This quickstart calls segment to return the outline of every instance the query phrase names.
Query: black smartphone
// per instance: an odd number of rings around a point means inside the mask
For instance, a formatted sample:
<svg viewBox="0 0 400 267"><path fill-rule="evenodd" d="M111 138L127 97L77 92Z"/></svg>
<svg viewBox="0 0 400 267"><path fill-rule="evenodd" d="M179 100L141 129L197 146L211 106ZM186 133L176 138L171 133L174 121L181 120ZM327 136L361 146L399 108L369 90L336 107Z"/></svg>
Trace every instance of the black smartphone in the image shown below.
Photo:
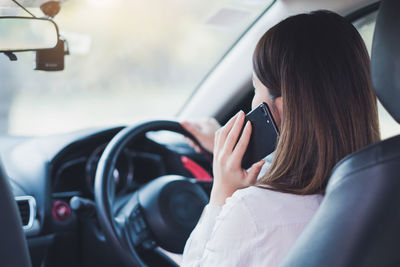
<svg viewBox="0 0 400 267"><path fill-rule="evenodd" d="M278 129L271 113L266 103L262 103L256 108L249 112L246 116L245 122L250 121L252 126L252 131L249 143L246 151L242 160L242 168L246 169L251 167L251 165L259 161L264 158L275 150L276 145L279 134Z"/></svg>

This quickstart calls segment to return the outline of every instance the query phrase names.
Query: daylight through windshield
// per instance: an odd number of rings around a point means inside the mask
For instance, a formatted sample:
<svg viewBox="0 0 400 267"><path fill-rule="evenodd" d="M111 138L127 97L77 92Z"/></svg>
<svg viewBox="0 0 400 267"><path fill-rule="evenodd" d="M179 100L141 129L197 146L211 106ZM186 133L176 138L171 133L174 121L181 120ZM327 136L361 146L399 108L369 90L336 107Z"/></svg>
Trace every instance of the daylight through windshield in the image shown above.
<svg viewBox="0 0 400 267"><path fill-rule="evenodd" d="M199 1L159 1L95 0L76 1L70 0L64 2L60 12L55 18L63 37L68 41L70 53L65 59L65 70L57 72L33 71L32 66L32 52L17 54L19 61L11 62L4 56L0 57L0 77L2 81L1 102L0 132L17 135L44 135L98 126L130 124L140 120L158 117L166 117L175 115L187 100L201 81L245 31L272 2L259 0L245 1L239 0L217 1L213 0ZM1 15L27 15L20 10L14 8L2 8ZM38 9L31 9L37 16L42 17L43 13Z"/></svg>

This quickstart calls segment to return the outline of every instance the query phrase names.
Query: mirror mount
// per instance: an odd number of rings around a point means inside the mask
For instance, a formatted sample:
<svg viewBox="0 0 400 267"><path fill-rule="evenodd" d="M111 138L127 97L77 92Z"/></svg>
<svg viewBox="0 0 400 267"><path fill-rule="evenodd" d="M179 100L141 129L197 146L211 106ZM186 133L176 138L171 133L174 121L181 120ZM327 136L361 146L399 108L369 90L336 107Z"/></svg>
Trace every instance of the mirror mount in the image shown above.
<svg viewBox="0 0 400 267"><path fill-rule="evenodd" d="M40 8L44 14L50 18L54 18L59 12L61 8L61 2L59 1L48 1L41 5Z"/></svg>
<svg viewBox="0 0 400 267"><path fill-rule="evenodd" d="M17 57L14 53L9 51L4 51L6 52L2 52L9 58L10 61L17 61Z"/></svg>

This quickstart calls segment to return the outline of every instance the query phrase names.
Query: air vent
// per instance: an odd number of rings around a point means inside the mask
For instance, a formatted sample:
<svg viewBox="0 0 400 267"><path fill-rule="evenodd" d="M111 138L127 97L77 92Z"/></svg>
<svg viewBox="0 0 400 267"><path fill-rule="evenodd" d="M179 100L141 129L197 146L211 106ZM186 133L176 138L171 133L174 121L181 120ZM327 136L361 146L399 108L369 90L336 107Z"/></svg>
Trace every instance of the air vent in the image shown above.
<svg viewBox="0 0 400 267"><path fill-rule="evenodd" d="M17 202L18 207L20 214L24 230L25 229L29 229L32 227L34 219L36 215L36 203L35 199L31 196L19 196L14 198Z"/></svg>

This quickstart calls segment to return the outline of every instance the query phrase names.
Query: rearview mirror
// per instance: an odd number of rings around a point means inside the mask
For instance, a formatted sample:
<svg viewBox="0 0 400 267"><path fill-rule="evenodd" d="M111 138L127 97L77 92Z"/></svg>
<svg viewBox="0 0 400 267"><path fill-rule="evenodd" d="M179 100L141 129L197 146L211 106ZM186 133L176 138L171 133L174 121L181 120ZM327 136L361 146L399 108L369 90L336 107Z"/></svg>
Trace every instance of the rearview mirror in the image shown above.
<svg viewBox="0 0 400 267"><path fill-rule="evenodd" d="M43 18L21 17L0 17L0 52L10 52L31 51L55 48L57 44L59 35L57 25L51 20Z"/></svg>

